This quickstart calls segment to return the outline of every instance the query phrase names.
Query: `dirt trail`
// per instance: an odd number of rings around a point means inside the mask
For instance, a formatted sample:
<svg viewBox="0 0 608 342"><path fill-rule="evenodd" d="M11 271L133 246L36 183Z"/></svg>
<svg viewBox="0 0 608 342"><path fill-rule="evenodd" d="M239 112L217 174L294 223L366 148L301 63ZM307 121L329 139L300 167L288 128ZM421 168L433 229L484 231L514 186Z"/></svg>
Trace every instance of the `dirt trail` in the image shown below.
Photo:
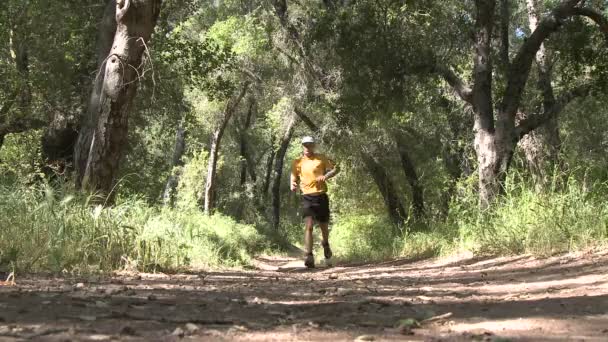
<svg viewBox="0 0 608 342"><path fill-rule="evenodd" d="M608 341L608 253L587 253L539 260L527 256L487 259L476 258L415 262L396 261L370 265L345 266L307 271L289 268L295 260L287 258L261 258L257 265L264 270L207 272L196 274L165 275L161 274L133 274L100 279L71 279L40 277L17 278L17 286L0 286L0 341L40 340L45 341L117 340L136 341L175 340L316 341L391 340L408 341ZM401 320L401 328L395 328Z"/></svg>

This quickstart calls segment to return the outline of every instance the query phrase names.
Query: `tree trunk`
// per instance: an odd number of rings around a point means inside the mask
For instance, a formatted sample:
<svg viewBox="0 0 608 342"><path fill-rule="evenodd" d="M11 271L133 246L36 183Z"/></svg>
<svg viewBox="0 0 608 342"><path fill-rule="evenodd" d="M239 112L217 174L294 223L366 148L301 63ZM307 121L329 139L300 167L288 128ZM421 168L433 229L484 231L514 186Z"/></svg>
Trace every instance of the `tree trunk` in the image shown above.
<svg viewBox="0 0 608 342"><path fill-rule="evenodd" d="M249 86L249 82L245 82L240 92L236 98L229 100L224 111L219 123L216 127L212 134L210 146L209 157L206 179L203 203L203 207L205 215L210 215L215 207L215 190L217 179L217 165L222 137L229 122L246 92Z"/></svg>
<svg viewBox="0 0 608 342"><path fill-rule="evenodd" d="M85 123L81 129L75 150L77 178L77 186L88 191L99 192L103 195L111 195L116 179L120 160L127 142L128 124L128 117L140 77L144 52L148 50L146 45L152 35L160 10L161 0L112 0L100 28L99 60L103 60L99 65L99 74L92 93ZM115 15L115 28L111 23L112 11ZM109 38L114 30L113 42L108 46ZM110 7L115 3L114 10Z"/></svg>
<svg viewBox="0 0 608 342"><path fill-rule="evenodd" d="M81 118L79 133L74 150L74 165L76 173L75 180L77 189L82 188L83 180L89 161L89 153L91 149L91 145L98 121L100 108L102 103L102 92L104 85L106 62L112 48L113 41L116 34L116 0L110 0L105 9L103 17L99 25L97 43L97 62L98 68L87 108Z"/></svg>
<svg viewBox="0 0 608 342"><path fill-rule="evenodd" d="M274 175L272 187L272 224L275 231L278 231L280 226L281 192L281 182L283 170L284 160L286 153L293 136L297 122L296 116L292 116L289 120L284 134L279 144L279 147L276 152L274 167Z"/></svg>
<svg viewBox="0 0 608 342"><path fill-rule="evenodd" d="M412 194L412 202L414 218L418 220L422 219L425 215L423 188L413 162L407 150L407 146L402 137L398 136L397 135L396 140L397 147L401 162L403 171L410 186Z"/></svg>
<svg viewBox="0 0 608 342"><path fill-rule="evenodd" d="M361 151L361 157L369 173L370 173L380 192L384 201L389 217L395 228L402 227L407 219L407 214L397 194L397 191L386 170L371 154L367 152Z"/></svg>
<svg viewBox="0 0 608 342"><path fill-rule="evenodd" d="M161 198L163 205L173 207L174 205L177 187L182 173L184 164L183 157L186 147L186 137L187 135L185 117L179 123L176 133L174 151L171 163L171 173L168 178L164 189Z"/></svg>
<svg viewBox="0 0 608 342"><path fill-rule="evenodd" d="M271 149L267 158L266 165L266 170L264 180L263 182L261 191L264 197L266 198L270 186L270 182L272 177L272 173L276 152L274 148L271 148Z"/></svg>
<svg viewBox="0 0 608 342"><path fill-rule="evenodd" d="M519 143L519 147L523 150L528 169L531 173L538 190L544 189L550 182L551 174L554 170L555 166L559 164L559 154L561 146L561 141L558 123L556 118L553 118L540 127L523 137Z"/></svg>
<svg viewBox="0 0 608 342"><path fill-rule="evenodd" d="M240 153L241 161L240 184L242 186L244 186L247 180L247 176L249 172L252 183L257 181L257 176L255 170L255 165L249 153L248 138L249 130L251 126L254 117L254 113L256 110L256 104L255 99L252 98L250 101L248 110L246 115L245 122L242 129L240 133Z"/></svg>
<svg viewBox="0 0 608 342"><path fill-rule="evenodd" d="M538 188L543 190L550 181L550 174L553 170L554 166L559 163L559 153L561 146L561 141L558 122L556 117L552 116L548 121L522 138L519 145L524 153L527 165ZM542 108L544 113L551 111L556 105L556 100L551 82L552 80L552 68L550 55L543 42L540 47L536 55L536 59L538 71L538 81L537 86L542 94L543 102ZM529 26L531 31L535 31L541 18L542 9L537 0L527 0ZM526 119L525 114L518 113L523 117L519 119Z"/></svg>
<svg viewBox="0 0 608 342"><path fill-rule="evenodd" d="M500 187L499 172L501 160L501 151L494 124L494 112L492 96L492 57L491 44L494 22L494 12L495 2L491 0L476 0L475 51L473 77L474 81L472 101L475 118L474 122L475 148L478 162L480 207L488 207L499 192Z"/></svg>

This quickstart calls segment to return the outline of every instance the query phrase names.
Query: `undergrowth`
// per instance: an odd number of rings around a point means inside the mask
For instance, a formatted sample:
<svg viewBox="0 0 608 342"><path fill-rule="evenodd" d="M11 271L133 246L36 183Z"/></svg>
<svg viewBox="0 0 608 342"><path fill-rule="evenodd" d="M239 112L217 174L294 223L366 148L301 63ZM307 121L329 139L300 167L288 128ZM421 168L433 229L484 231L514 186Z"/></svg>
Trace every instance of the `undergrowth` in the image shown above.
<svg viewBox="0 0 608 342"><path fill-rule="evenodd" d="M180 207L173 209L149 205L146 201L132 197L119 199L113 207L93 206L93 197L74 196L69 190L47 185L26 186L22 185L0 185L0 271L13 267L22 271L80 272L105 271L125 268L152 271L247 265L255 254L268 249L272 240L262 228L238 223L230 217L219 215L205 216L195 207ZM481 211L477 205L477 196L473 190L463 190L452 202L447 216L429 217L417 232L401 233L392 227L389 220L381 216L360 214L337 215L331 225L330 241L336 257L343 261L376 261L399 257L417 259L439 256L466 251L481 255L503 255L529 253L540 256L606 246L608 241L608 205L605 200L608 188L605 184L584 185L571 178L563 186L540 190L509 178L504 196L489 210ZM293 243L301 246L301 225L293 223L291 235L286 237ZM317 255L323 255L318 246Z"/></svg>
<svg viewBox="0 0 608 342"><path fill-rule="evenodd" d="M145 270L164 270L186 268L202 268L218 266L231 266L247 264L254 253L264 248L265 242L253 226L239 224L230 218L220 215L206 216L197 210L177 210L150 206L142 200L135 199L121 200L112 207L93 206L90 201L93 197L81 198L47 185L28 188L0 186L0 268L14 267L19 270L31 272L42 271L58 272L63 271L76 272L105 271L126 268Z"/></svg>
<svg viewBox="0 0 608 342"><path fill-rule="evenodd" d="M447 216L431 218L423 225L424 229L403 234L394 234L387 219L369 215L356 215L337 218L332 226L330 238L336 253L341 259L349 261L366 261L396 258L421 259L463 252L492 256L521 254L527 253L542 257L568 252L606 247L608 243L608 204L605 200L608 194L608 186L604 184L582 184L572 177L558 186L553 185L541 190L512 175L506 183L506 194L491 209L481 210L477 204L478 197L473 188L463 189L452 202Z"/></svg>

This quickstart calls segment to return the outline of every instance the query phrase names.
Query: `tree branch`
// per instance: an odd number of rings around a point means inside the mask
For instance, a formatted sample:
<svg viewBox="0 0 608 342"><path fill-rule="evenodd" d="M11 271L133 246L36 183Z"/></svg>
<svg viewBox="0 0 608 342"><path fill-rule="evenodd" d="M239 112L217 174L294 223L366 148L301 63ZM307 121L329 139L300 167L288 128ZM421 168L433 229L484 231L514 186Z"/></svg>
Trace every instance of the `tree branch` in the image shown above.
<svg viewBox="0 0 608 342"><path fill-rule="evenodd" d="M120 23L128 11L130 7L131 3L131 0L118 0L117 2L116 17L116 21Z"/></svg>
<svg viewBox="0 0 608 342"><path fill-rule="evenodd" d="M543 42L562 25L564 20L575 14L575 6L581 2L581 0L563 0L548 16L541 20L537 27L520 48L509 69L506 91L503 98L501 111L505 114L514 117L519 107L523 91L527 82L532 63Z"/></svg>
<svg viewBox="0 0 608 342"><path fill-rule="evenodd" d="M595 22L599 27L601 31L605 36L608 43L608 18L599 11L598 10L586 7L578 7L574 9L574 14L587 17Z"/></svg>
<svg viewBox="0 0 608 342"><path fill-rule="evenodd" d="M296 106L294 109L295 114L302 120L310 130L316 133L318 133L320 129L319 128L302 110L302 109Z"/></svg>
<svg viewBox="0 0 608 342"><path fill-rule="evenodd" d="M472 94L472 90L469 85L464 82L452 69L443 65L436 64L433 68L433 72L441 76L453 89L458 96L467 103L472 104L473 99Z"/></svg>
<svg viewBox="0 0 608 342"><path fill-rule="evenodd" d="M0 125L0 135L4 136L5 135L15 133L20 133L28 131L33 129L37 129L45 127L48 123L42 120L34 118L20 118L15 121Z"/></svg>
<svg viewBox="0 0 608 342"><path fill-rule="evenodd" d="M567 105L575 99L585 97L591 92L592 86L591 84L585 84L565 92L558 97L552 107L545 110L543 114L532 115L525 119L519 122L515 129L516 131L516 136L519 139L523 138L524 136L537 128L560 114Z"/></svg>

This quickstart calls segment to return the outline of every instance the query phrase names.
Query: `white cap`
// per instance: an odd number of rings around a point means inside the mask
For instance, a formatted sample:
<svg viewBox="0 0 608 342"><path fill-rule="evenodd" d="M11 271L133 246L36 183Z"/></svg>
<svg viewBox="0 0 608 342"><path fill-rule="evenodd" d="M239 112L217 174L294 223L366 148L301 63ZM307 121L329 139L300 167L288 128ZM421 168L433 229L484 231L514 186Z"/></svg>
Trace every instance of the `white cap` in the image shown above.
<svg viewBox="0 0 608 342"><path fill-rule="evenodd" d="M302 140L302 144L306 144L315 143L315 141L313 137L309 136L304 136Z"/></svg>

